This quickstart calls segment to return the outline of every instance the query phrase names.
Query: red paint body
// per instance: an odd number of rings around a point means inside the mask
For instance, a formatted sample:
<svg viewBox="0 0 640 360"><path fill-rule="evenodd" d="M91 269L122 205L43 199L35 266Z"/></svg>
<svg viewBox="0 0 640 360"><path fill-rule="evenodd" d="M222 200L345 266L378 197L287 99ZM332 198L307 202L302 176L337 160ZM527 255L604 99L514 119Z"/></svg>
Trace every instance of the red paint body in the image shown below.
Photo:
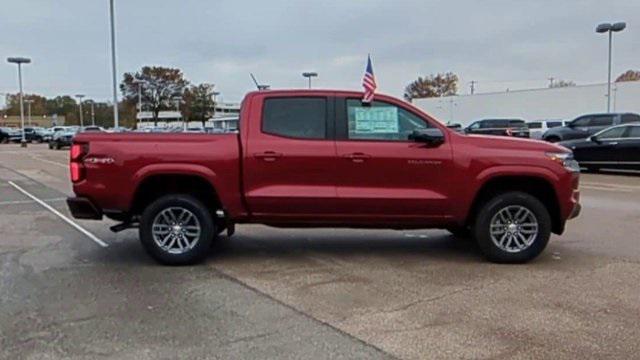
<svg viewBox="0 0 640 360"><path fill-rule="evenodd" d="M206 180L215 190L230 221L263 223L286 226L349 226L406 228L427 227L442 227L465 224L478 191L490 180L507 176L527 177L545 181L553 188L559 211L559 221L563 226L578 203L578 174L569 172L560 164L549 159L545 152L568 152L565 148L541 141L502 137L464 135L453 132L409 103L378 94L375 98L401 107L441 130L445 136L444 143L434 148L410 141L316 140L295 139L266 134L261 131L262 108L265 98L294 96L361 97L363 93L339 91L300 90L296 91L266 91L249 93L243 101L238 134L148 133L80 133L73 142L88 145L88 152L83 157L83 179L74 183L76 196L89 199L97 208L111 212L130 213L138 185L149 176L169 174L194 175Z"/></svg>

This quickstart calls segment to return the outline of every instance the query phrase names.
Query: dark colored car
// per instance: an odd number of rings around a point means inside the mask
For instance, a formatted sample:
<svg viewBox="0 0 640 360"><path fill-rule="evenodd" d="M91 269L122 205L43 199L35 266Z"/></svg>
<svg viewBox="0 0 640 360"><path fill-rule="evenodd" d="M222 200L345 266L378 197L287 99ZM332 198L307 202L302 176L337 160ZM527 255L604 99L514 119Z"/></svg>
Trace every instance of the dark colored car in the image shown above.
<svg viewBox="0 0 640 360"><path fill-rule="evenodd" d="M25 134L25 140L28 142L39 142L39 143L44 141L44 129L39 127L26 127L24 128Z"/></svg>
<svg viewBox="0 0 640 360"><path fill-rule="evenodd" d="M55 132L52 139L49 143L49 148L58 150L59 149L70 146L72 142L74 137L78 131L77 129L68 129L56 132Z"/></svg>
<svg viewBox="0 0 640 360"><path fill-rule="evenodd" d="M22 135L21 131L18 129L6 127L2 127L1 129L0 127L0 143L19 142L21 141Z"/></svg>
<svg viewBox="0 0 640 360"><path fill-rule="evenodd" d="M524 262L537 256L546 246L551 232L562 234L566 221L579 213L579 168L570 151L559 145L511 137L469 136L457 133L412 105L401 100L378 94L371 105L362 105L362 92L326 90L252 91L243 100L238 133L125 133L81 132L74 139L70 154L70 175L75 196L66 201L75 218L101 219L105 216L123 223L111 227L115 231L138 226L143 247L158 261L173 265L192 263L208 255L216 235L225 230L232 235L236 224L258 223L283 227L350 227L408 229L423 228L444 228L462 236L473 236L488 259L500 262Z"/></svg>
<svg viewBox="0 0 640 360"><path fill-rule="evenodd" d="M551 142L556 142L574 139L582 139L587 138L592 135L611 126L630 123L640 122L640 115L633 113L605 113L601 114L591 114L583 115L571 121L567 126L551 128L543 134L542 139Z"/></svg>
<svg viewBox="0 0 640 360"><path fill-rule="evenodd" d="M530 131L524 120L518 119L482 119L474 122L466 128L463 131L468 134L493 135L510 136L529 138L530 136Z"/></svg>
<svg viewBox="0 0 640 360"><path fill-rule="evenodd" d="M640 170L640 123L615 126L604 130L586 139L571 140L558 143L572 150L575 158L581 166L585 167L591 171L596 171L601 168L628 169Z"/></svg>

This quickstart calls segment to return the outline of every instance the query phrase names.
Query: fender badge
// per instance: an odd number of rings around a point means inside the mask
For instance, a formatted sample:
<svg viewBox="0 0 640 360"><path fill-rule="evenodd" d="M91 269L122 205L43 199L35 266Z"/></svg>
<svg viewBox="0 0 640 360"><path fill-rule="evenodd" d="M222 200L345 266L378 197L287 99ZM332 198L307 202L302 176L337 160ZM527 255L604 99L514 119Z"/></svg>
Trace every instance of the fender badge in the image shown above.
<svg viewBox="0 0 640 360"><path fill-rule="evenodd" d="M93 164L111 164L115 163L115 159L109 157L103 158L91 157L89 158L84 159L84 163Z"/></svg>

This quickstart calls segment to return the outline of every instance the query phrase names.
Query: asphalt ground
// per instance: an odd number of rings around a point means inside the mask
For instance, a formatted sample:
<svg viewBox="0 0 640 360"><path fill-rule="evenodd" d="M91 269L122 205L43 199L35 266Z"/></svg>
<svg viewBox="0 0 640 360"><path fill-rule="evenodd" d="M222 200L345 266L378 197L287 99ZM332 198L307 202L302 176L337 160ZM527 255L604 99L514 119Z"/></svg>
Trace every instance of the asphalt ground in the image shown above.
<svg viewBox="0 0 640 360"><path fill-rule="evenodd" d="M221 237L204 264L191 267L161 267L149 259L140 246L134 229L115 234L107 230L112 221L74 221L90 234L79 231L52 211L69 216L63 199L71 193L67 167L68 151L47 150L46 145L31 145L26 149L4 144L0 148L0 358L13 359L111 358L116 359L175 358L265 359L380 358L424 359L463 358L569 359L582 358L639 358L640 346L640 175L609 173L582 175L582 215L569 223L565 235L553 237L547 249L538 259L526 265L498 265L485 262L474 245L439 230L409 231L339 229L277 229L256 225L239 226L233 238ZM51 210L29 197L25 192L44 202Z"/></svg>

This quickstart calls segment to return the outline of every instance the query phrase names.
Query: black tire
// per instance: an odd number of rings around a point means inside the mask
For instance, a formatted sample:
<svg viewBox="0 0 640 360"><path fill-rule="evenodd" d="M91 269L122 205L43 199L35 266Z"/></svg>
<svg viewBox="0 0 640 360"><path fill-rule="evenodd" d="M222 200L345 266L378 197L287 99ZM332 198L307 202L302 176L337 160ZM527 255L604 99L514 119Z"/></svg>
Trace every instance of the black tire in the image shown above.
<svg viewBox="0 0 640 360"><path fill-rule="evenodd" d="M448 231L457 238L462 239L468 239L472 237L471 229L468 227L457 226L455 227L451 227L447 228L447 232Z"/></svg>
<svg viewBox="0 0 640 360"><path fill-rule="evenodd" d="M188 265L197 263L203 260L209 252L215 234L217 234L216 227L210 211L206 208L204 204L192 196L184 194L170 194L162 197L156 200L145 208L142 214L139 229L139 234L142 244L151 257L160 263L167 265ZM192 248L182 253L171 253L165 250L154 240L154 236L152 230L154 219L164 210L175 207L186 209L196 217L200 226L200 234Z"/></svg>
<svg viewBox="0 0 640 360"><path fill-rule="evenodd" d="M61 148L60 144L57 142L55 143L54 144L54 149L56 150L60 150Z"/></svg>
<svg viewBox="0 0 640 360"><path fill-rule="evenodd" d="M495 196L484 204L479 211L473 227L473 234L481 251L488 260L498 263L525 263L535 258L544 250L548 243L551 232L551 218L548 210L538 199L533 196L523 192L507 192ZM527 209L534 215L538 225L538 231L530 245L519 252L509 252L500 248L492 239L490 232L490 225L493 217L508 206L519 206Z"/></svg>

